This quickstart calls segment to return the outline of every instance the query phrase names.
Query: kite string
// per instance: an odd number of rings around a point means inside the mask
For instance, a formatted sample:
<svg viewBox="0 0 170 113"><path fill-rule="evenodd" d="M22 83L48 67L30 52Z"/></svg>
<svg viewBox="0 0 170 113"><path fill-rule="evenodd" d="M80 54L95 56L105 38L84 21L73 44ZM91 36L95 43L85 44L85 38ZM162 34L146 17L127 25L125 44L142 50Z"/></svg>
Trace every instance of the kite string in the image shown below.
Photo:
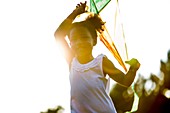
<svg viewBox="0 0 170 113"><path fill-rule="evenodd" d="M105 29L107 36L103 34L105 33L101 33L100 35L100 39L103 43L113 55L117 60L122 67L123 67L126 72L127 72L127 69L118 51L116 48L116 45L115 47L114 43L111 38L105 26ZM110 43L109 41L110 38Z"/></svg>
<svg viewBox="0 0 170 113"><path fill-rule="evenodd" d="M114 34L115 34L116 28L116 22L117 18L116 18L119 13L120 19L121 17L120 12L119 1L117 0L116 1L117 6L116 4L115 18L115 24L114 28L115 26L114 30ZM126 42L125 39L124 29L122 21L120 21L121 26L122 30L123 38L125 42ZM129 59L128 56L128 52L126 43L123 43L125 44L126 60L127 59L128 60Z"/></svg>
<svg viewBox="0 0 170 113"><path fill-rule="evenodd" d="M106 27L104 25L104 31L106 31L107 36L103 35L105 34L103 33L100 34L100 39L103 43L113 55L117 60L122 67L123 67L126 72L127 72L127 69L118 51L109 33ZM93 0L90 1L94 4L95 10L96 10L98 15L99 15L100 17L99 12L96 5ZM118 2L118 0L117 0L117 4Z"/></svg>

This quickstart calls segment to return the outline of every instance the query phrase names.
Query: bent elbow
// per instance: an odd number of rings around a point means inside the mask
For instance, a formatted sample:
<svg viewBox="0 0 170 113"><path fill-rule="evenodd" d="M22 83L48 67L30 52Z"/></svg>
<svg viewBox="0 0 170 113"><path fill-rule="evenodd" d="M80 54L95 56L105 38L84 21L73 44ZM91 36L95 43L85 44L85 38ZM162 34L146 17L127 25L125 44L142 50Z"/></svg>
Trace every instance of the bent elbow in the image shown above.
<svg viewBox="0 0 170 113"><path fill-rule="evenodd" d="M59 40L61 36L59 36L59 34L56 30L54 33L54 37L57 42Z"/></svg>
<svg viewBox="0 0 170 113"><path fill-rule="evenodd" d="M126 87L129 87L133 84L131 83L127 84L126 83Z"/></svg>
<svg viewBox="0 0 170 113"><path fill-rule="evenodd" d="M57 35L57 31L54 32L54 36L56 39Z"/></svg>
<svg viewBox="0 0 170 113"><path fill-rule="evenodd" d="M127 82L127 81L122 84L124 87L130 87L132 84L132 82Z"/></svg>
<svg viewBox="0 0 170 113"><path fill-rule="evenodd" d="M128 81L130 82L127 82L126 86L129 87L132 85L133 81Z"/></svg>

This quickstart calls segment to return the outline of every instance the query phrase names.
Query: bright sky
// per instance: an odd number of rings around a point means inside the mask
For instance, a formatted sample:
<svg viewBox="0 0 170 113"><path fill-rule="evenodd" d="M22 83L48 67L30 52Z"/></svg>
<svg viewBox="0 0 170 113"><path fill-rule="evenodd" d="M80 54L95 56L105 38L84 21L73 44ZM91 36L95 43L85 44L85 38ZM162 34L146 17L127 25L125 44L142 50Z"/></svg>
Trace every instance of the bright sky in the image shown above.
<svg viewBox="0 0 170 113"><path fill-rule="evenodd" d="M0 1L0 41L0 106L0 112L5 113L27 113L38 113L54 107L60 105L64 107L66 113L69 111L69 93L70 89L69 85L68 68L65 62L59 53L54 37L54 32L63 19L72 11L80 0L39 0L6 0L4 1ZM129 58L135 57L142 63L139 72L146 77L152 73L159 74L160 59L166 60L167 56L167 52L170 48L169 44L170 32L169 34L170 20L170 16L168 16L170 9L170 0L120 0L120 7L121 15L124 27L126 43L127 42ZM110 55L104 51L103 51L96 48L96 53L100 53L103 52ZM110 14L110 16L114 16L114 14Z"/></svg>

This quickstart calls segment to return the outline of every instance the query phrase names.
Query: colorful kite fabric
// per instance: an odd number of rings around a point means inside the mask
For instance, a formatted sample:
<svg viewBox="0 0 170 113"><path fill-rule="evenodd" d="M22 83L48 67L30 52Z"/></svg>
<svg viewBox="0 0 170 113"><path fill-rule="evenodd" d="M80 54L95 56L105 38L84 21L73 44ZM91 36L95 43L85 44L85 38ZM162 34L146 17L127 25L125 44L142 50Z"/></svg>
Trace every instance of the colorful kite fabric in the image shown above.
<svg viewBox="0 0 170 113"><path fill-rule="evenodd" d="M125 46L124 38L124 33L121 25L119 21L117 21L121 18L117 19L118 15L118 4L117 0L116 0L112 7L111 8L113 9L109 9L110 14L102 17L106 17L105 19L106 21L106 25L108 23L112 24L113 27L109 29L111 33L115 33L110 35L108 30L107 29L105 24L104 32L101 34L100 35L100 39L103 43L116 59L121 66L122 66L125 71L127 71L127 69L125 63L123 61L128 59L123 58L122 60L122 55L123 57L127 56L123 53L128 51L126 51L127 48L125 47L125 49L121 49ZM108 4L111 0L90 0L90 11L94 13L99 14L100 12L100 17L104 11L105 13L105 10L101 11ZM113 20L109 20L108 21L108 17L109 16L113 14L114 15L115 13L115 18L111 18L114 16L109 17L109 18ZM107 6L106 8L107 12L108 12Z"/></svg>
<svg viewBox="0 0 170 113"><path fill-rule="evenodd" d="M111 0L90 0L90 12L95 12L93 13L99 14L100 12Z"/></svg>

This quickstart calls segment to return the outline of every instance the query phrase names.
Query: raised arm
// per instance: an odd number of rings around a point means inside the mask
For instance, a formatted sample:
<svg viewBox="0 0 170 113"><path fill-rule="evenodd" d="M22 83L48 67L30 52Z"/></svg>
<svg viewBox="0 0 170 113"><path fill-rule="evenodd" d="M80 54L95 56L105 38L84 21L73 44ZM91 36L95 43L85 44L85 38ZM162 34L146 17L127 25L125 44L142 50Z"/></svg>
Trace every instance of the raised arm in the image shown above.
<svg viewBox="0 0 170 113"><path fill-rule="evenodd" d="M122 70L117 69L111 61L106 57L104 57L103 60L103 69L104 73L109 75L110 77L111 78L121 85L128 87L132 84L135 78L137 70L139 69L140 65L140 64L137 59L134 59L134 58L127 62L125 63L127 63L131 66L130 67L127 73L126 74L121 71Z"/></svg>
<svg viewBox="0 0 170 113"><path fill-rule="evenodd" d="M59 47L61 51L61 52L65 58L68 64L70 64L70 61L71 63L73 57L75 56L68 44L65 38L70 29L72 23L77 16L78 15L83 13L87 11L85 11L86 6L86 2L84 3L77 4L76 9L62 22L56 30L54 34L55 38L57 42L57 44Z"/></svg>

